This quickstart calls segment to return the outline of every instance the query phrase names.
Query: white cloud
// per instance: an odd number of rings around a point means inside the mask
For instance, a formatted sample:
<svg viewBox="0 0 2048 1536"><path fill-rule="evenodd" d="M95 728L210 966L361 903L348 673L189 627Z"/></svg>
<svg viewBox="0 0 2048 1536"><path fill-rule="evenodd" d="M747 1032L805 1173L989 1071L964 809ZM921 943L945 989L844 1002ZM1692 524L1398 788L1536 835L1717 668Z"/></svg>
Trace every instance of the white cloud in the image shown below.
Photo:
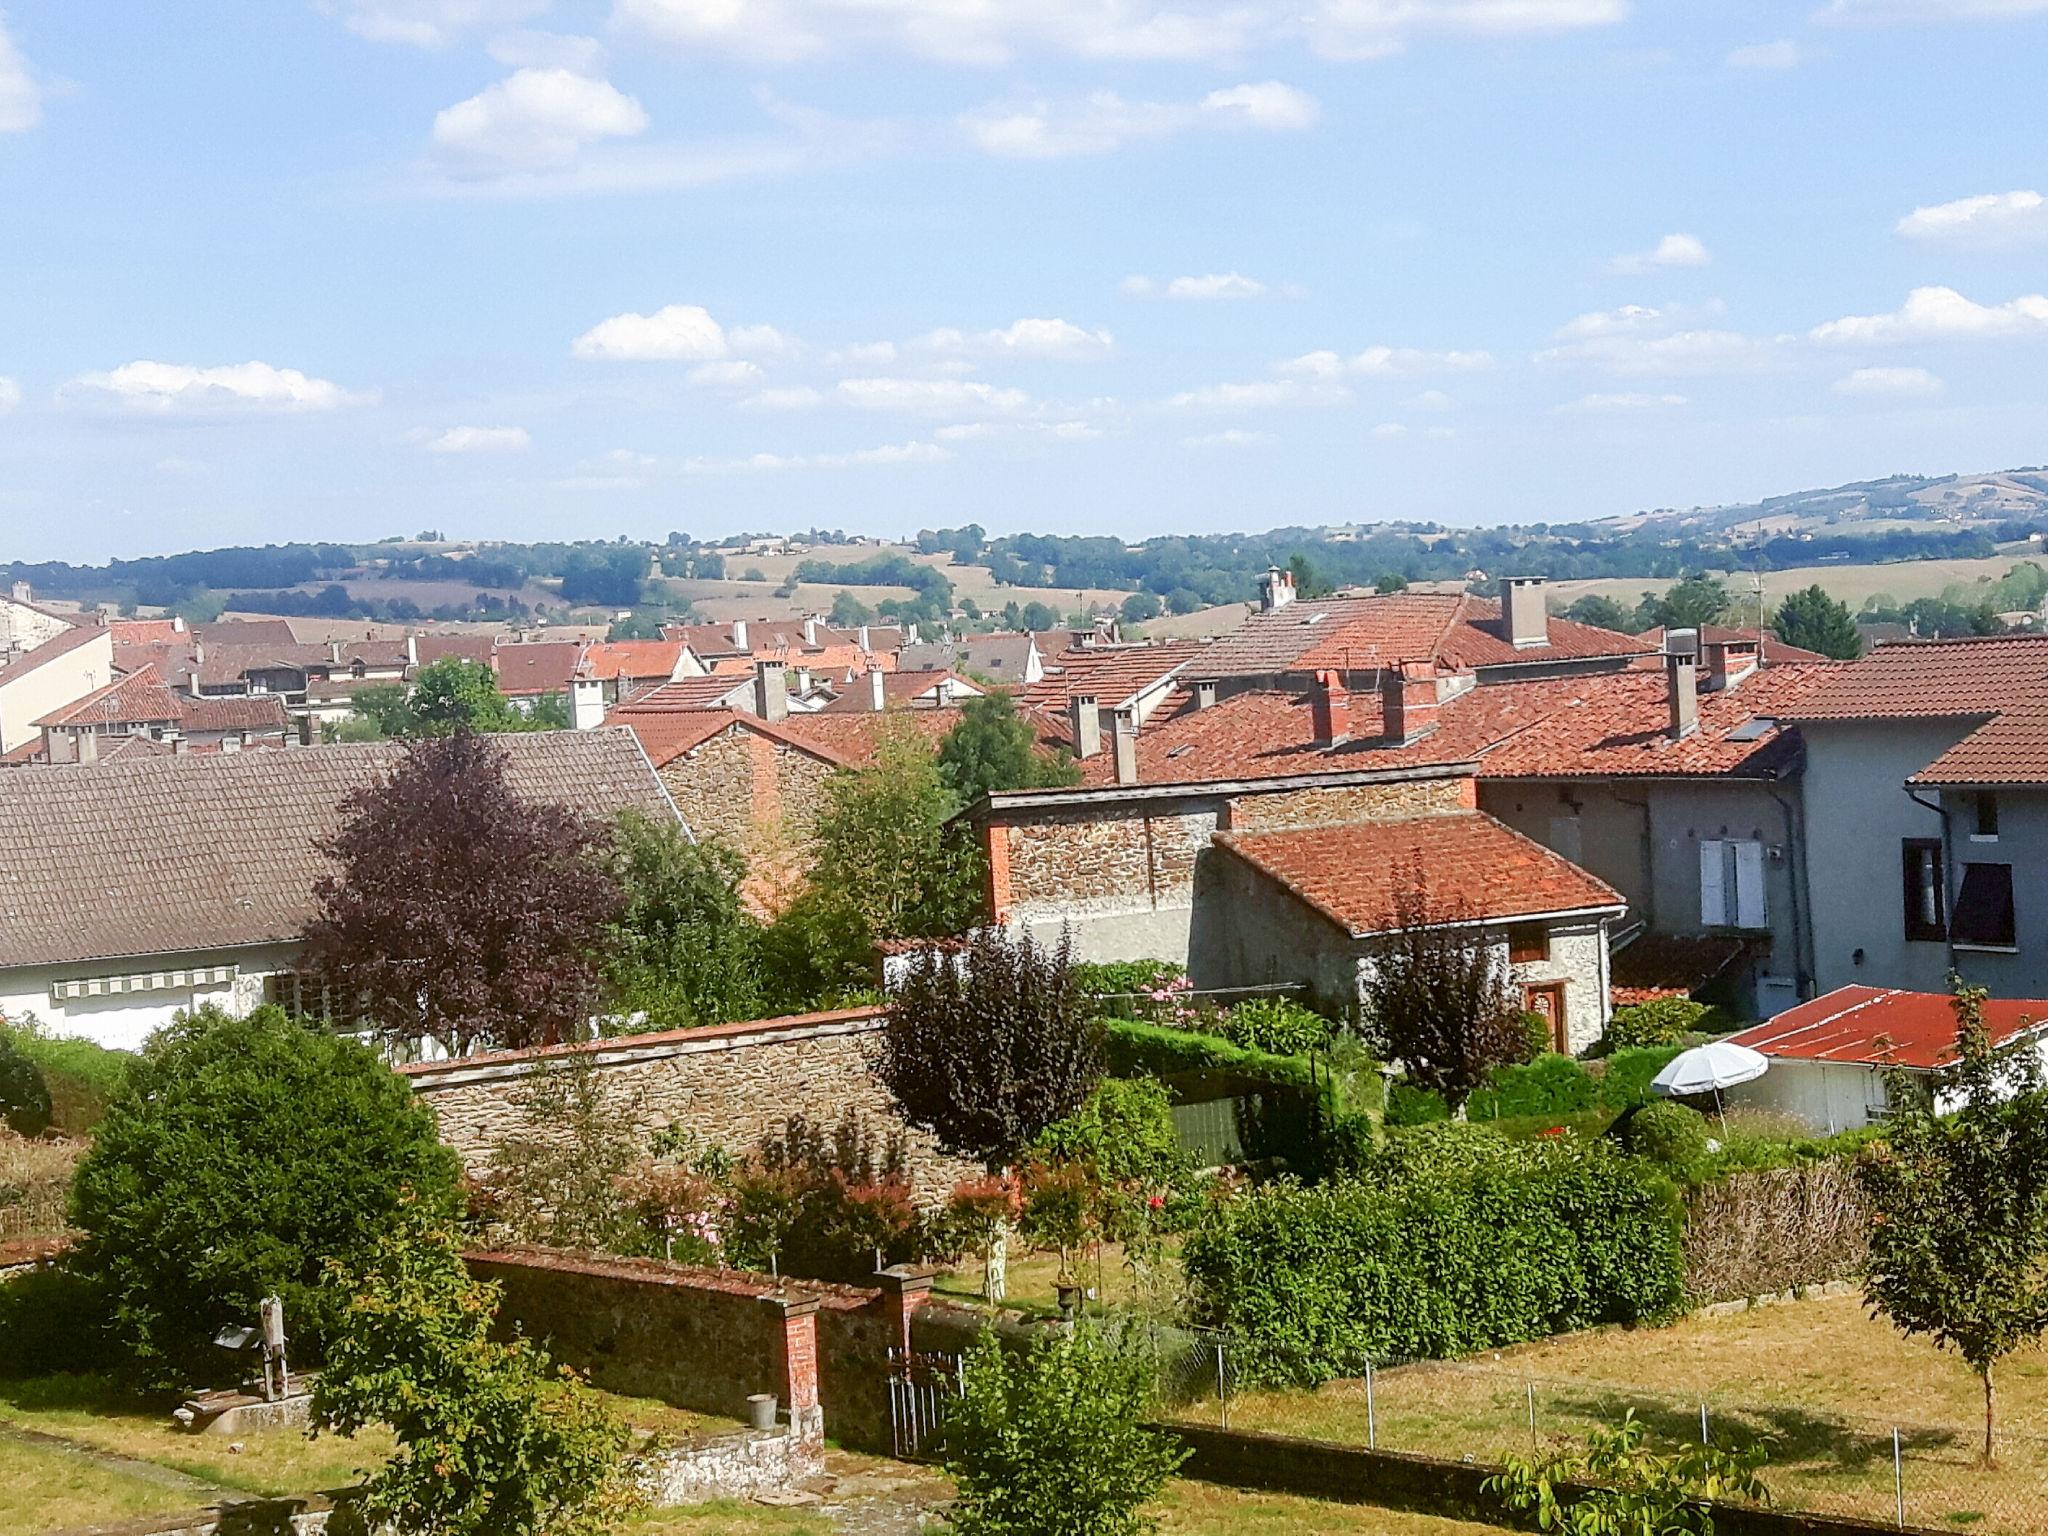
<svg viewBox="0 0 2048 1536"><path fill-rule="evenodd" d="M772 325L736 325L727 334L728 344L734 352L755 356L779 356L791 353L797 349L795 341Z"/></svg>
<svg viewBox="0 0 2048 1536"><path fill-rule="evenodd" d="M1368 435L1372 438L1380 440L1393 440L1405 436L1408 430L1406 426L1398 422L1380 422L1371 428Z"/></svg>
<svg viewBox="0 0 2048 1536"><path fill-rule="evenodd" d="M1140 273L1126 277L1120 285L1120 290L1126 297L1143 298L1159 297L1180 301L1209 301L1251 298L1267 294L1270 290L1265 283L1234 271L1227 273L1177 277L1161 282Z"/></svg>
<svg viewBox="0 0 2048 1536"><path fill-rule="evenodd" d="M515 26L546 10L551 0L354 0L344 6L344 21L350 30L371 41L403 43L425 48L441 48L465 34L481 30Z"/></svg>
<svg viewBox="0 0 2048 1536"><path fill-rule="evenodd" d="M1113 337L1105 330L1091 331L1060 318L1019 318L1009 327L971 334L955 328L940 329L919 338L918 346L940 353L964 353L1056 359L1076 359L1103 356L1113 349Z"/></svg>
<svg viewBox="0 0 2048 1536"><path fill-rule="evenodd" d="M762 379L764 373L756 363L742 359L724 359L702 363L692 369L688 377L691 384L705 387L734 388L752 385Z"/></svg>
<svg viewBox="0 0 2048 1536"><path fill-rule="evenodd" d="M1308 11L1306 25L1312 45L1330 57L1354 59L1378 58L1400 52L1413 42L1432 36L1487 38L1563 32L1617 24L1629 15L1629 0L1321 0Z"/></svg>
<svg viewBox="0 0 2048 1536"><path fill-rule="evenodd" d="M1789 39L1780 39L1769 42L1738 47L1727 54L1725 61L1728 67L1762 71L1786 71L1798 67L1805 59L1804 52L1796 41Z"/></svg>
<svg viewBox="0 0 2048 1536"><path fill-rule="evenodd" d="M352 394L333 382L257 361L205 368L138 359L107 372L83 374L66 386L65 393L74 398L108 401L151 413L230 411L239 410L302 412L331 409L364 401L367 397Z"/></svg>
<svg viewBox="0 0 2048 1536"><path fill-rule="evenodd" d="M41 119L42 91L25 58L12 40L5 23L4 13L0 13L0 133L26 132L36 127Z"/></svg>
<svg viewBox="0 0 2048 1536"><path fill-rule="evenodd" d="M599 40L592 37L532 30L517 30L492 37L485 49L494 61L508 68L564 69L584 74L595 74L603 69L607 52Z"/></svg>
<svg viewBox="0 0 2048 1536"><path fill-rule="evenodd" d="M1218 384L1182 392L1173 396L1166 402L1169 407L1177 409L1226 409L1267 408L1290 404L1308 397L1309 391L1293 379Z"/></svg>
<svg viewBox="0 0 2048 1536"><path fill-rule="evenodd" d="M1915 209L1897 222L1896 231L1903 238L1984 248L1997 248L2048 241L2048 200L2036 190L2018 190L2006 193L1978 195Z"/></svg>
<svg viewBox="0 0 2048 1536"><path fill-rule="evenodd" d="M631 361L705 361L724 357L729 349L725 331L704 307L694 305L669 305L649 315L630 313L609 317L578 337L572 345L572 354L578 358Z"/></svg>
<svg viewBox="0 0 2048 1536"><path fill-rule="evenodd" d="M530 447L530 436L523 427L505 427L458 426L447 429L437 434L420 434L425 450L437 454L456 455L523 451Z"/></svg>
<svg viewBox="0 0 2048 1536"><path fill-rule="evenodd" d="M1013 414L1030 407L1031 399L1024 391L970 380L887 377L841 379L837 387L840 396L852 405L864 409L920 414L966 415Z"/></svg>
<svg viewBox="0 0 2048 1536"><path fill-rule="evenodd" d="M683 466L687 473L723 473L741 471L773 471L808 468L831 468L926 463L942 461L951 456L946 449L930 441L912 441L848 451L811 454L777 454L765 452L739 458L691 458Z"/></svg>
<svg viewBox="0 0 2048 1536"><path fill-rule="evenodd" d="M760 410L789 411L815 408L823 400L820 392L808 385L762 389L742 402L744 408Z"/></svg>
<svg viewBox="0 0 2048 1536"><path fill-rule="evenodd" d="M1536 353L1535 361L1541 364L1589 366L1619 376L1694 376L1757 371L1775 365L1788 338L1756 336L1692 324L1704 314L1719 312L1720 305L1657 307L1633 305L1579 315L1556 332L1560 345Z"/></svg>
<svg viewBox="0 0 2048 1536"><path fill-rule="evenodd" d="M1472 372L1492 367L1494 359L1485 351L1429 351L1420 349L1374 346L1346 357L1329 348L1307 353L1277 365L1281 372L1328 381L1349 377L1398 377L1449 372Z"/></svg>
<svg viewBox="0 0 2048 1536"><path fill-rule="evenodd" d="M0 375L0 415L14 410L20 403L22 398L22 391L18 381L10 377Z"/></svg>
<svg viewBox="0 0 2048 1536"><path fill-rule="evenodd" d="M824 361L830 366L870 368L885 367L895 363L898 358L898 349L892 341L879 341L868 343L858 343L839 348L826 355Z"/></svg>
<svg viewBox="0 0 2048 1536"><path fill-rule="evenodd" d="M1276 436L1271 432L1238 428L1230 428L1215 432L1186 437L1181 440L1183 446L1194 448L1233 448L1261 446L1276 441Z"/></svg>
<svg viewBox="0 0 2048 1536"><path fill-rule="evenodd" d="M1848 396L1890 398L1924 398L1939 394L1944 387L1942 380L1924 368L1907 366L1859 368L1832 383L1831 388L1834 393Z"/></svg>
<svg viewBox="0 0 2048 1536"><path fill-rule="evenodd" d="M1556 408L1559 412L1597 414L1634 412L1682 407L1688 403L1687 397L1673 393L1624 393L1590 393Z"/></svg>
<svg viewBox="0 0 2048 1536"><path fill-rule="evenodd" d="M1953 289L1935 286L1913 289L1899 310L1885 314L1845 317L1816 326L1810 334L1814 341L1825 343L1863 344L1958 338L1991 338L2016 335L2048 334L2048 297L2041 294L2022 295L2002 304L1980 305Z"/></svg>
<svg viewBox="0 0 2048 1536"><path fill-rule="evenodd" d="M1024 102L994 104L962 115L958 121L972 143L987 153L1005 158L1040 159L1107 153L1131 142L1162 139L1200 128L1298 131L1311 125L1319 114L1315 99L1275 80L1214 91L1197 102L1133 102L1105 89L1078 99L1039 98Z"/></svg>
<svg viewBox="0 0 2048 1536"><path fill-rule="evenodd" d="M1663 236L1650 251L1618 255L1609 264L1609 269L1615 273L1632 275L1659 269L1694 268L1708 265L1712 258L1703 243L1694 235L1683 233L1671 233Z"/></svg>
<svg viewBox="0 0 2048 1536"><path fill-rule="evenodd" d="M2048 0L1834 0L1819 14L1820 19L1842 22L1893 23L2012 19L2048 13Z"/></svg>
<svg viewBox="0 0 2048 1536"><path fill-rule="evenodd" d="M432 139L437 156L455 173L480 176L560 170L571 165L586 146L607 139L636 137L649 127L649 118L639 102L604 81L560 67L521 69L475 96L440 111L433 122Z"/></svg>
<svg viewBox="0 0 2048 1536"><path fill-rule="evenodd" d="M1457 403L1451 396L1441 390L1429 389L1421 392L1402 403L1410 408L1434 412L1442 412L1454 409Z"/></svg>

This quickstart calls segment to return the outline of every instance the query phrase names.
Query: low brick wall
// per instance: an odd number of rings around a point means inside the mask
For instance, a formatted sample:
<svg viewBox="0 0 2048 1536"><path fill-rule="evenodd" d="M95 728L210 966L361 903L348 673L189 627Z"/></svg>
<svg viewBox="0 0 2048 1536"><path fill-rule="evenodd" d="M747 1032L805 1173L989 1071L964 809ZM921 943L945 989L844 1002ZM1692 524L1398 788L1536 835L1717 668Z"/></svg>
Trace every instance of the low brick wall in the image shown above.
<svg viewBox="0 0 2048 1536"><path fill-rule="evenodd" d="M743 1420L749 1395L774 1392L788 1409L791 1370L805 1367L787 1358L786 1310L799 1305L809 1307L815 1342L811 1390L823 1407L827 1434L848 1446L885 1450L889 1447L888 1350L903 1347L929 1287L929 1277L907 1269L884 1272L875 1288L853 1287L668 1263L536 1249L512 1249L468 1254L471 1272L502 1287L500 1321L544 1342L557 1359L587 1373L599 1387Z"/></svg>
<svg viewBox="0 0 2048 1536"><path fill-rule="evenodd" d="M678 1123L702 1139L741 1154L782 1135L792 1117L829 1130L851 1112L873 1127L879 1140L901 1137L914 1193L921 1203L937 1203L962 1179L979 1176L980 1167L942 1154L929 1136L906 1125L870 1064L876 1037L883 1026L882 1010L869 1008L811 1014L409 1064L397 1069L437 1114L443 1139L476 1171L488 1166L495 1147L525 1130L517 1097L534 1076L589 1063L609 1104L650 1133Z"/></svg>
<svg viewBox="0 0 2048 1536"><path fill-rule="evenodd" d="M1498 1467L1258 1433L1167 1423L1151 1427L1175 1439L1191 1453L1180 1475L1235 1488L1253 1489L1494 1523L1511 1521L1482 1487ZM1931 1528L1735 1506L1719 1506L1714 1509L1716 1536L1897 1536L1938 1536ZM1519 1522L1517 1528L1535 1530L1534 1521Z"/></svg>

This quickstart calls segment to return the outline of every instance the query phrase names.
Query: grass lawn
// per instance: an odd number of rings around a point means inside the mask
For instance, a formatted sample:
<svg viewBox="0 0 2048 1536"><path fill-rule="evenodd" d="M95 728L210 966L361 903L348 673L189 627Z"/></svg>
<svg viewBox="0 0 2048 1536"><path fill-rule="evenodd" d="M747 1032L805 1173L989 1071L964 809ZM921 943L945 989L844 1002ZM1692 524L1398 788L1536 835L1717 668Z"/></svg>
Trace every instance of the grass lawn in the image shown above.
<svg viewBox="0 0 2048 1536"><path fill-rule="evenodd" d="M1396 1512L1365 1505L1335 1503L1282 1495L1235 1490L1193 1481L1175 1481L1161 1506L1161 1530L1171 1536L1307 1536L1311 1533L1353 1533L1357 1536L1497 1536L1502 1528L1463 1521Z"/></svg>
<svg viewBox="0 0 2048 1536"><path fill-rule="evenodd" d="M1155 1272L1142 1284L1125 1261L1121 1244L1105 1244L1074 1261L1075 1282L1096 1289L1098 1294L1086 1304L1090 1312L1104 1305L1144 1308L1160 1299L1166 1287L1178 1283L1177 1262L1170 1253ZM1023 1252L1013 1240L1007 1262L1007 1306L1026 1311L1057 1312L1058 1301L1056 1288L1059 1266L1057 1254ZM934 1293L977 1301L981 1298L984 1265L977 1259L969 1259L957 1269L942 1272L935 1277Z"/></svg>
<svg viewBox="0 0 2048 1536"><path fill-rule="evenodd" d="M1381 1371L1375 1379L1371 1414L1380 1447L1490 1460L1529 1449L1532 1388L1538 1441L1581 1434L1589 1423L1614 1423L1631 1407L1660 1438L1697 1438L1703 1402L1716 1443L1741 1445L1761 1439L1772 1448L1765 1479L1785 1506L1890 1517L1894 1508L1891 1427L1900 1426L1908 1520L2001 1532L2038 1529L2048 1494L2048 1355L2027 1351L2001 1368L2001 1465L1988 1471L1978 1465L1982 1407L1978 1382L1960 1362L1869 1317L1855 1295L1760 1307L1728 1317L1694 1317L1666 1329L1600 1330L1536 1343L1464 1362L1422 1364ZM1347 1443L1366 1443L1369 1407L1363 1382L1336 1382L1314 1392L1246 1393L1231 1404L1231 1425ZM1198 1404L1189 1413L1209 1419L1214 1405Z"/></svg>
<svg viewBox="0 0 2048 1536"><path fill-rule="evenodd" d="M0 1439L0 1530L23 1534L54 1531L95 1523L192 1510L205 1502L205 1497L101 1465L64 1451Z"/></svg>

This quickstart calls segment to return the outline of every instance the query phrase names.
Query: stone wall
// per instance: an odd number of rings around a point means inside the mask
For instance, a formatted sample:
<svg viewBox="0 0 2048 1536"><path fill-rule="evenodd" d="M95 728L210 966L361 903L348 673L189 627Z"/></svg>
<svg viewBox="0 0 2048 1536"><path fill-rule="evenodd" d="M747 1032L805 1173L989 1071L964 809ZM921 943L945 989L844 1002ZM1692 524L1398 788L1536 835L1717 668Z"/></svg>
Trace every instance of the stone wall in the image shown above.
<svg viewBox="0 0 2048 1536"><path fill-rule="evenodd" d="M830 1129L850 1112L864 1119L882 1140L901 1137L914 1193L921 1203L937 1202L961 1179L979 1174L978 1167L940 1153L929 1136L904 1124L870 1064L883 1013L869 1008L600 1040L579 1045L410 1064L398 1069L438 1114L442 1136L473 1169L487 1166L494 1148L523 1129L519 1096L534 1076L589 1062L617 1114L650 1132L678 1123L702 1139L742 1153L780 1135L794 1116Z"/></svg>
<svg viewBox="0 0 2048 1536"><path fill-rule="evenodd" d="M1090 807L1060 818L1028 821L997 829L997 835L1008 834L1009 912L1023 917L1049 910L1103 910L1137 905L1184 904L1192 888L1195 862L1220 824L1224 807L1220 799L1203 805L1152 810L1142 805Z"/></svg>
<svg viewBox="0 0 2048 1536"><path fill-rule="evenodd" d="M832 764L746 726L736 723L657 770L686 822L698 836L715 839L743 854L749 865L746 893L758 909L771 914L780 907L811 860L825 783L837 769Z"/></svg>
<svg viewBox="0 0 2048 1536"><path fill-rule="evenodd" d="M1240 796L1230 802L1227 830L1249 832L1341 823L1386 821L1427 814L1450 813L1472 809L1476 802L1474 781L1468 778L1373 783Z"/></svg>

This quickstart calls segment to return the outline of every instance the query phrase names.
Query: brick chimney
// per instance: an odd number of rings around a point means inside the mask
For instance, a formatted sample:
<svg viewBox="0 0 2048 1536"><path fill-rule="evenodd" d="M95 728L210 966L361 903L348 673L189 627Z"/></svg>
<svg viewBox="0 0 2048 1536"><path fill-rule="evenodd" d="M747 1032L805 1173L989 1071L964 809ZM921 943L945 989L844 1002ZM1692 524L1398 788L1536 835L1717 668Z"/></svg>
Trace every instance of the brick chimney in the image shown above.
<svg viewBox="0 0 2048 1536"><path fill-rule="evenodd" d="M1072 694L1069 699L1068 705L1076 759L1086 760L1101 752L1101 722L1097 696L1093 694Z"/></svg>
<svg viewBox="0 0 2048 1536"><path fill-rule="evenodd" d="M1504 577L1499 585L1503 635L1517 650L1546 647L1549 643L1548 616L1545 600L1545 581L1540 577Z"/></svg>
<svg viewBox="0 0 2048 1536"><path fill-rule="evenodd" d="M1195 686L1195 709L1200 710L1214 707L1217 701L1218 679L1196 679Z"/></svg>
<svg viewBox="0 0 2048 1536"><path fill-rule="evenodd" d="M1703 641L1702 648L1705 677L1701 685L1705 692L1722 692L1732 690L1755 670L1759 662L1758 642L1748 635L1735 638Z"/></svg>
<svg viewBox="0 0 2048 1536"><path fill-rule="evenodd" d="M1383 669L1381 681L1381 702L1384 734L1392 742L1406 746L1435 730L1439 705L1434 664L1425 660L1408 660Z"/></svg>
<svg viewBox="0 0 2048 1536"><path fill-rule="evenodd" d="M1265 572L1260 582L1261 610L1269 612L1282 608L1293 602L1297 596L1292 572L1275 566Z"/></svg>
<svg viewBox="0 0 2048 1536"><path fill-rule="evenodd" d="M763 659L755 664L754 711L761 719L772 722L782 721L788 715L787 688L784 665L780 659Z"/></svg>
<svg viewBox="0 0 2048 1536"><path fill-rule="evenodd" d="M1695 732L1698 722L1697 650L1698 632L1692 629L1667 630L1665 660L1669 701L1669 736L1674 740L1681 740Z"/></svg>
<svg viewBox="0 0 2048 1536"><path fill-rule="evenodd" d="M1113 743L1115 780L1120 786L1138 783L1137 742L1138 727L1134 712L1128 709L1119 709L1113 715Z"/></svg>
<svg viewBox="0 0 2048 1536"><path fill-rule="evenodd" d="M1349 700L1340 673L1324 668L1315 673L1311 702L1315 746L1328 749L1342 744L1350 740Z"/></svg>

